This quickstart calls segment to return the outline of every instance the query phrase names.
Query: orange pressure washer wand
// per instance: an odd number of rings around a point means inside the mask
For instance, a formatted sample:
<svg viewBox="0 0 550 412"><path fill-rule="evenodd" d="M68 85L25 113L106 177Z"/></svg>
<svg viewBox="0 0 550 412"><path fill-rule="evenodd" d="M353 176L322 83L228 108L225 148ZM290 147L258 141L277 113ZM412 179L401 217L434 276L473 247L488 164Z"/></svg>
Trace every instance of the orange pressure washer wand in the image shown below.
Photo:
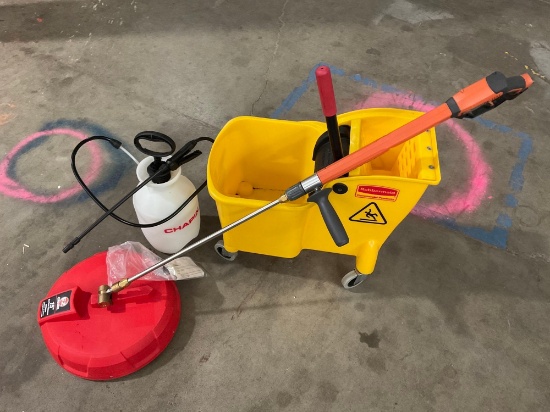
<svg viewBox="0 0 550 412"><path fill-rule="evenodd" d="M98 300L100 305L109 306L112 294L124 289L134 281L220 235L282 203L295 200L307 194L318 190L325 184L346 174L358 167L370 161L390 149L451 118L473 118L494 108L508 100L512 100L532 85L533 81L528 74L506 78L502 73L496 72L460 91L442 105L397 129L374 142L328 166L309 177L287 189L281 197L210 235L186 247L180 251L158 263L131 277L123 279L111 286L105 285L100 285ZM323 217L331 235L335 241L347 236L341 223L337 215L331 207L333 213L326 213L321 209ZM324 83L318 82L319 87L323 87ZM320 92L321 98L327 93Z"/></svg>
<svg viewBox="0 0 550 412"><path fill-rule="evenodd" d="M473 118L494 108L506 101L514 99L534 83L528 74L506 78L501 72L495 72L490 75L461 90L443 104L384 136L372 143L328 166L286 190L285 195L291 201L317 190L331 181L340 177L377 157L392 148L451 118ZM338 245L338 240L347 237L336 213L326 213L322 212L323 218L331 235ZM320 92L321 97L327 93ZM318 83L321 88L323 83Z"/></svg>

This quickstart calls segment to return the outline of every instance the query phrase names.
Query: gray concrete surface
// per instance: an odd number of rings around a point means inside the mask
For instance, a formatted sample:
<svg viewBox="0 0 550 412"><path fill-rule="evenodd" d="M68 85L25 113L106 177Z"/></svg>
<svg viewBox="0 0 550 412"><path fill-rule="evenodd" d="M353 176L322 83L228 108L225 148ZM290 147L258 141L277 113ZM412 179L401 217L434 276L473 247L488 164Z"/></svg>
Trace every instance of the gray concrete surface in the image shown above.
<svg viewBox="0 0 550 412"><path fill-rule="evenodd" d="M368 411L544 411L550 409L550 308L549 261L550 197L548 193L550 108L550 2L542 0L436 2L424 0L367 1L217 0L179 2L132 0L39 1L0 0L0 151L2 158L0 198L2 280L0 284L0 411L122 410L245 411L305 410ZM429 189L421 203L442 205L444 217L409 215L382 247L375 274L352 292L340 287L340 277L353 267L354 258L308 251L291 260L242 253L234 263L221 262L209 245L190 254L211 276L179 284L183 313L178 331L166 351L150 365L128 377L110 382L91 382L72 376L55 363L45 348L35 316L36 307L59 275L92 254L129 239L147 243L139 231L110 221L95 230L68 255L61 252L63 245L100 214L90 200L73 196L57 202L55 196L74 185L68 158L76 140L58 133L17 150L17 144L38 131L69 128L88 135L102 130L130 145L135 134L144 129L160 130L181 142L200 135L215 135L229 119L243 114L299 120L322 119L314 85L306 81L313 68L322 61L337 69L335 87L341 112L387 100L412 108L403 95L420 105L444 101L458 89L496 70L512 75L528 71L536 82L530 91L477 120L458 123L471 140L453 128L438 127L443 180L439 187ZM95 185L104 200L111 203L135 184L133 165L125 158L116 158L104 147L102 173ZM204 217L201 232L207 235L219 227L214 204L205 191L200 198ZM205 178L205 156L184 171L197 185ZM91 159L82 154L83 171Z"/></svg>

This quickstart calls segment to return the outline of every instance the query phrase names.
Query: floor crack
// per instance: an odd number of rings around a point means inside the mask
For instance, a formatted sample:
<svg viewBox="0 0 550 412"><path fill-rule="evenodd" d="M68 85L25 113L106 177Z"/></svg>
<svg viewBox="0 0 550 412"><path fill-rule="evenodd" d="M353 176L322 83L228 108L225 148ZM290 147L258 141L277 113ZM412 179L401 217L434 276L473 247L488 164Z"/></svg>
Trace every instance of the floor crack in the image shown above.
<svg viewBox="0 0 550 412"><path fill-rule="evenodd" d="M243 299L232 316L231 319L232 320L236 317L238 318L242 312L243 310L243 305L251 299L255 294L263 283L264 277L262 274L259 278L259 280L255 286L249 292Z"/></svg>
<svg viewBox="0 0 550 412"><path fill-rule="evenodd" d="M265 80L263 88L259 96L256 100L252 105L250 116L254 116L254 109L256 104L260 101L264 94L266 90L268 82L270 71L278 50L279 46L280 39L282 31L285 25L285 23L283 19L287 5L289 2L289 0L286 0L283 5L281 13L278 19L279 23L280 23L275 44L274 50L267 68L264 76Z"/></svg>

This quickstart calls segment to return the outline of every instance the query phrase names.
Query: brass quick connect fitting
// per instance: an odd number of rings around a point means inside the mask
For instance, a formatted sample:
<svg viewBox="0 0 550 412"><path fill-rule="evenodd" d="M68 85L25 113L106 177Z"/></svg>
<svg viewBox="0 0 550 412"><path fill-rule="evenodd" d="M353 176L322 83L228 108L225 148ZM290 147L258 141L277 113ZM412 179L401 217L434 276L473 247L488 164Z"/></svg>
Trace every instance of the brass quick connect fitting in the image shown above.
<svg viewBox="0 0 550 412"><path fill-rule="evenodd" d="M110 290L111 294L114 293L118 292L124 289L128 286L129 282L130 281L126 278L117 282L110 287Z"/></svg>

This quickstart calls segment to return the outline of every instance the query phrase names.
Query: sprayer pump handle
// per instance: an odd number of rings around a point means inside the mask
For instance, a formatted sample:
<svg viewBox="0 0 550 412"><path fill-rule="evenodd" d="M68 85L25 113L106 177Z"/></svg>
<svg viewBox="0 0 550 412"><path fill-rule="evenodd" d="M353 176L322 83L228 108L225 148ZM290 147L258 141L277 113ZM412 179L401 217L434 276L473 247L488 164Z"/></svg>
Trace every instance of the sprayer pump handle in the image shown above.
<svg viewBox="0 0 550 412"><path fill-rule="evenodd" d="M144 131L137 134L134 139L134 144L137 149L144 154L158 158L172 155L176 149L176 145L172 138L162 133L153 131ZM170 146L170 150L162 152L152 150L145 148L141 145L141 140L152 142L160 142L165 143Z"/></svg>

